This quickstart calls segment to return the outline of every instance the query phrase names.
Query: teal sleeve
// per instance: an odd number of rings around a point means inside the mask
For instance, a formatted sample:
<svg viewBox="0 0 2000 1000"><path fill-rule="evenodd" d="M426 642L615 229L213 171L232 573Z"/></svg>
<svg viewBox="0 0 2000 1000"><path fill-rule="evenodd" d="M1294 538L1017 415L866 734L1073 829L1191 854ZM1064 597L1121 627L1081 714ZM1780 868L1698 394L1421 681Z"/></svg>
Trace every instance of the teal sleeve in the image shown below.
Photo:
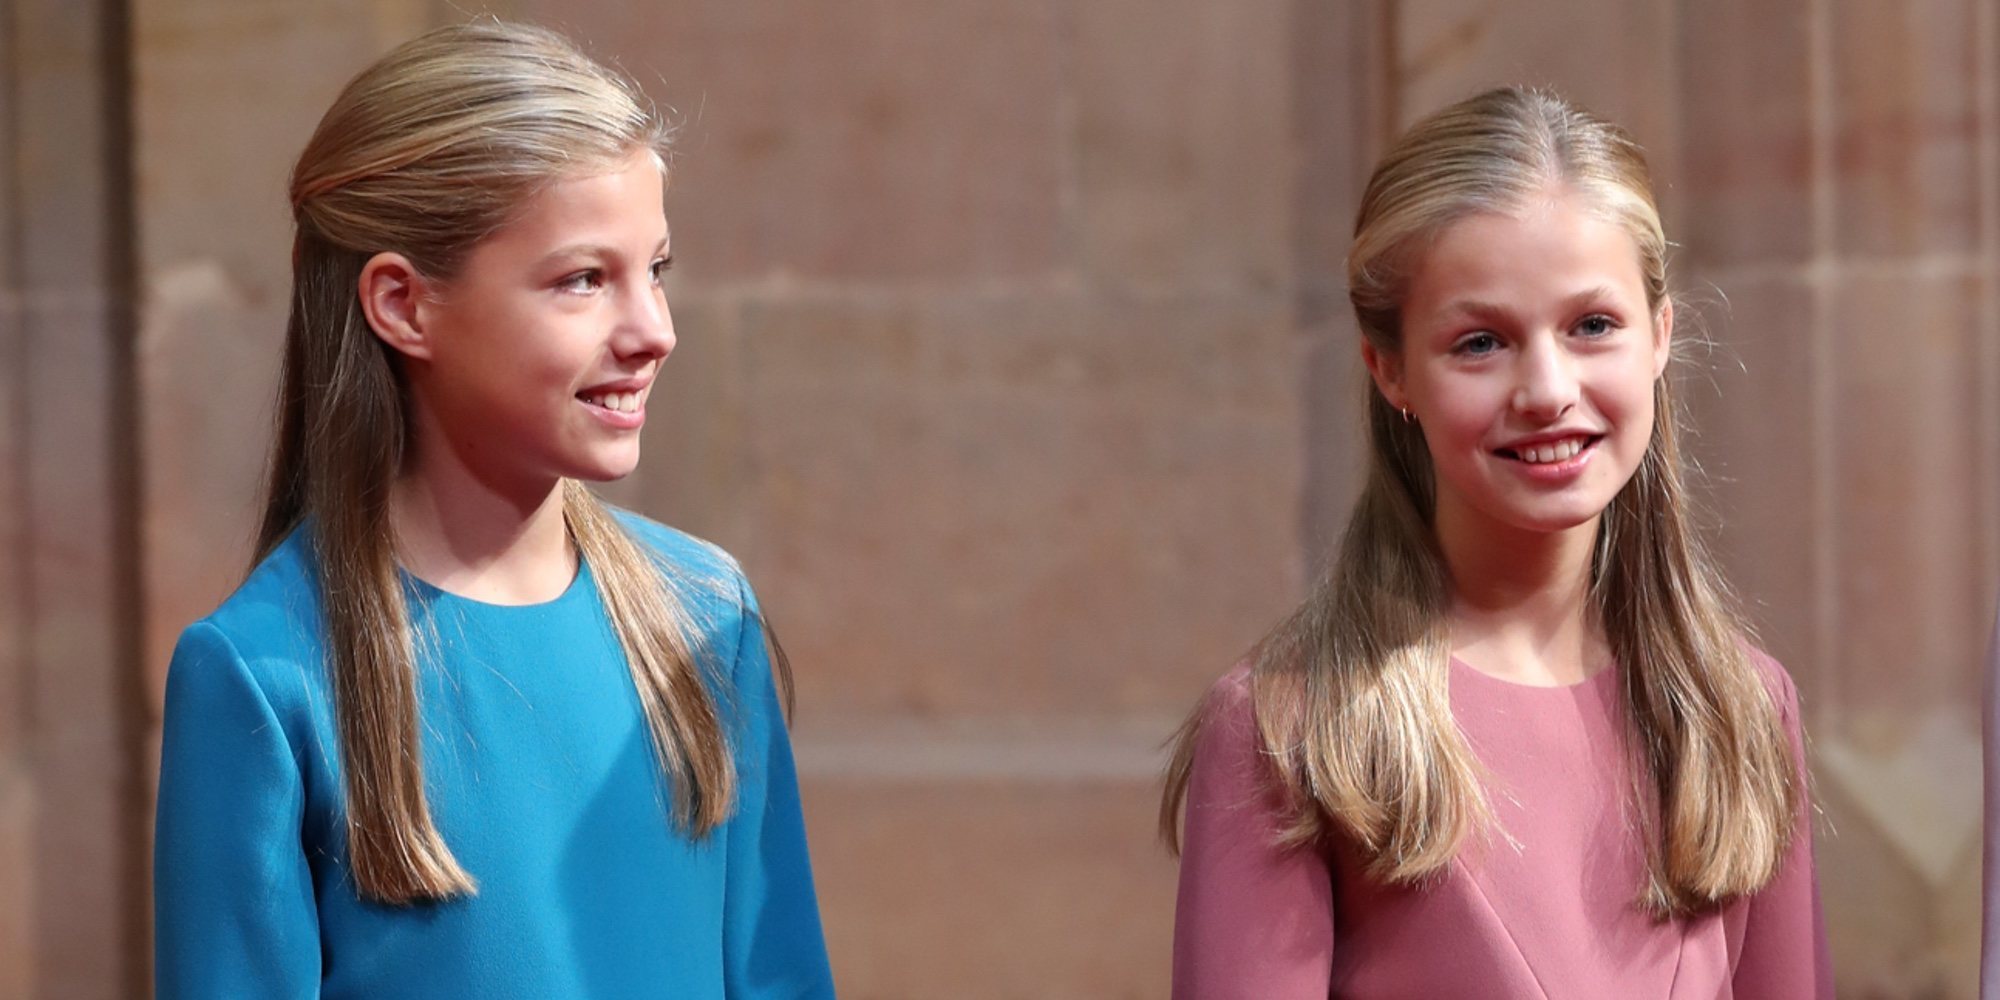
<svg viewBox="0 0 2000 1000"><path fill-rule="evenodd" d="M741 584L741 623L733 672L736 723L735 727L739 801L737 811L728 824L724 911L725 996L731 1000L831 998L835 995L817 907L795 769L755 599L746 582Z"/></svg>
<svg viewBox="0 0 2000 1000"><path fill-rule="evenodd" d="M319 995L320 955L314 887L300 836L305 797L300 768L280 719L228 637L212 625L197 622L181 635L168 673L155 838L156 996L160 1000L227 997L310 998Z"/></svg>

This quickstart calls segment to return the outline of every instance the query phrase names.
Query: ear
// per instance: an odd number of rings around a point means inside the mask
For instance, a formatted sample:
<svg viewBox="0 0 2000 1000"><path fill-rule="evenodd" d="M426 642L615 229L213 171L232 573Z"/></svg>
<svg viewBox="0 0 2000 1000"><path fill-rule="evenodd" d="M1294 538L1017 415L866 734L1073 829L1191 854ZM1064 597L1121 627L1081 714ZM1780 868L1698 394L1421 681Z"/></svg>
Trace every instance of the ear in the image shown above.
<svg viewBox="0 0 2000 1000"><path fill-rule="evenodd" d="M1403 369L1398 356L1380 351L1369 341L1363 338L1361 348L1364 363L1377 389L1394 409L1403 410L1408 406L1402 383Z"/></svg>
<svg viewBox="0 0 2000 1000"><path fill-rule="evenodd" d="M1654 379L1662 377L1671 357L1672 334L1674 321L1674 307L1670 297L1662 305L1658 316L1654 324Z"/></svg>
<svg viewBox="0 0 2000 1000"><path fill-rule="evenodd" d="M427 360L431 353L431 346L426 334L423 311L427 283L411 262L401 254L385 252L374 255L364 266L358 281L359 300L367 322L377 337L389 346L407 357Z"/></svg>

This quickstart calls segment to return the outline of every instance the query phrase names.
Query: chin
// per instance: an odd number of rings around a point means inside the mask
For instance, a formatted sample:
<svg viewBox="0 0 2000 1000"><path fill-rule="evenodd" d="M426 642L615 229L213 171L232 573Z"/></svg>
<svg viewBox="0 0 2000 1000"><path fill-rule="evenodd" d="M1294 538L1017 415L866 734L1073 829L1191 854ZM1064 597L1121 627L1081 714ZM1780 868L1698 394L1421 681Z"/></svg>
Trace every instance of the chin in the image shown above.
<svg viewBox="0 0 2000 1000"><path fill-rule="evenodd" d="M1546 517L1533 519L1524 519L1516 522L1517 526L1524 530L1542 534L1561 534L1593 524L1601 511L1597 511L1585 516Z"/></svg>
<svg viewBox="0 0 2000 1000"><path fill-rule="evenodd" d="M603 458L598 460L574 463L565 473L566 477L582 481L596 483L605 483L614 482L625 478L637 470L638 458L634 456L619 458Z"/></svg>
<svg viewBox="0 0 2000 1000"><path fill-rule="evenodd" d="M622 466L615 469L597 468L583 469L572 472L568 478L593 483L611 483L624 479L637 469L633 466Z"/></svg>
<svg viewBox="0 0 2000 1000"><path fill-rule="evenodd" d="M1508 513L1503 519L1521 530L1546 534L1561 533L1592 525L1603 513L1607 505L1576 504L1524 506Z"/></svg>

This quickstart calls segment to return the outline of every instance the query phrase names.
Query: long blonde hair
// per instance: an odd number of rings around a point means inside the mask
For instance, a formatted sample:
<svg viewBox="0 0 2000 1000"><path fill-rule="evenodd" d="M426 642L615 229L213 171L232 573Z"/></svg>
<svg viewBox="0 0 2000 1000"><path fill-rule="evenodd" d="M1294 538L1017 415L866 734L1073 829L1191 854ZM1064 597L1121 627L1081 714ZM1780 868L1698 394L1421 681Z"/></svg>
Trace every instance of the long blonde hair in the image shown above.
<svg viewBox="0 0 2000 1000"><path fill-rule="evenodd" d="M432 822L420 754L414 644L392 536L389 499L410 439L406 389L396 356L370 331L357 296L362 267L376 252L397 251L435 281L452 278L475 244L507 223L537 189L558 177L614 166L637 149L664 155L668 130L633 82L592 60L560 36L538 28L489 20L430 32L395 49L348 84L322 119L299 159L289 187L296 226L293 287L266 500L257 547L259 561L304 524L316 558L345 785L347 849L360 894L389 904L444 898L476 890ZM730 816L737 780L719 708L691 643L692 622L665 570L580 482L562 483L566 529L591 572L629 666L671 795L671 822L693 836L704 835ZM781 685L790 689L780 652Z"/></svg>
<svg viewBox="0 0 2000 1000"><path fill-rule="evenodd" d="M1435 476L1421 431L1372 389L1367 402L1370 456L1365 484L1330 566L1303 604L1264 638L1252 652L1251 698L1259 739L1293 811L1283 844L1323 849L1336 834L1358 845L1374 878L1412 885L1443 870L1467 838L1492 828L1479 762L1451 718L1448 688L1450 580L1433 532ZM1648 845L1648 870L1638 903L1661 917L1698 913L1759 889L1774 876L1792 838L1802 790L1777 706L1748 650L1749 634L1716 563L1693 528L1670 378L1654 381L1655 423L1642 462L1601 519L1588 597L1622 674L1626 728ZM1348 263L1350 297L1363 337L1384 356L1399 356L1401 305L1429 238L1469 214L1510 211L1553 183L1567 186L1626 229L1637 245L1649 305L1656 318L1668 302L1667 248L1642 151L1625 131L1547 92L1506 87L1473 97L1416 124L1384 155L1364 192ZM1205 709L1199 707L1178 732L1160 817L1172 848Z"/></svg>

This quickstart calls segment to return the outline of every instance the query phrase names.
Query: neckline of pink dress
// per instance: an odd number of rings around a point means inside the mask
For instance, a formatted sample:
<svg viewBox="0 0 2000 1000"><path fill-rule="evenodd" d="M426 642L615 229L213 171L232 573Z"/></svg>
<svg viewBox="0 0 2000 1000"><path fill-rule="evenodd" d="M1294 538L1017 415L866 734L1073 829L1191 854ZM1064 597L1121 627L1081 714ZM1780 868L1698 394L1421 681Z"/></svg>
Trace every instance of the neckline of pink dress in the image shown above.
<svg viewBox="0 0 2000 1000"><path fill-rule="evenodd" d="M1509 680L1486 672L1468 663L1456 655L1452 655L1449 659L1454 672L1481 682L1494 685L1501 689L1528 692L1577 692L1608 683L1617 673L1615 663L1608 661L1598 665L1582 680L1571 684L1556 684L1552 685L1532 684Z"/></svg>

